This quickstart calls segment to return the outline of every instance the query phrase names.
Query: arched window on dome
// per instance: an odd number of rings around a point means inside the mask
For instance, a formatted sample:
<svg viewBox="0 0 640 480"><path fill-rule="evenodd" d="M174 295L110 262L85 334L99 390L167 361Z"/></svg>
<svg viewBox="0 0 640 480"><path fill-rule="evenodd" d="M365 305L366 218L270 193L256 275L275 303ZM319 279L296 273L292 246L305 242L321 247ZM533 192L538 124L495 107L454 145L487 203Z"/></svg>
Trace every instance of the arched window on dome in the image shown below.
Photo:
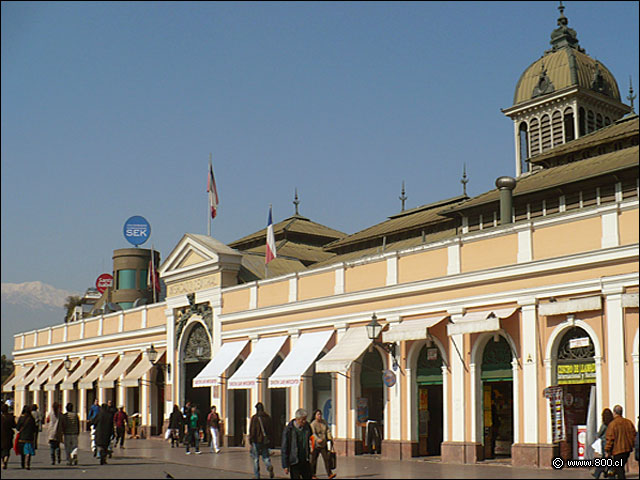
<svg viewBox="0 0 640 480"><path fill-rule="evenodd" d="M579 136L581 137L585 135L586 133L586 117L584 108L580 107L579 110L579 118L578 116L579 124Z"/></svg>
<svg viewBox="0 0 640 480"><path fill-rule="evenodd" d="M603 127L603 118L601 114L599 112L596 116L596 129L599 129Z"/></svg>
<svg viewBox="0 0 640 480"><path fill-rule="evenodd" d="M551 147L551 124L549 115L546 114L541 117L541 151L543 152L547 150Z"/></svg>
<svg viewBox="0 0 640 480"><path fill-rule="evenodd" d="M525 161L529 158L529 139L528 128L526 122L521 122L519 128L519 148L520 156L521 170L524 174L524 172L528 171L529 162Z"/></svg>
<svg viewBox="0 0 640 480"><path fill-rule="evenodd" d="M562 115L560 111L556 110L552 116L552 131L553 145L554 147L558 145L563 143L563 134L562 130L563 126Z"/></svg>
<svg viewBox="0 0 640 480"><path fill-rule="evenodd" d="M574 124L574 117L573 110L570 106L564 110L564 132L565 140L564 138L565 143L570 141L575 138Z"/></svg>
<svg viewBox="0 0 640 480"><path fill-rule="evenodd" d="M537 118L535 118L530 121L529 129L530 127L530 155L531 157L539 153L540 134L539 127L539 122Z"/></svg>
<svg viewBox="0 0 640 480"><path fill-rule="evenodd" d="M604 120L604 124L605 126L609 126L611 123L611 121L609 117L605 116Z"/></svg>
<svg viewBox="0 0 640 480"><path fill-rule="evenodd" d="M588 110L587 117L587 133L591 133L591 132L595 131L595 116L593 111L592 110Z"/></svg>

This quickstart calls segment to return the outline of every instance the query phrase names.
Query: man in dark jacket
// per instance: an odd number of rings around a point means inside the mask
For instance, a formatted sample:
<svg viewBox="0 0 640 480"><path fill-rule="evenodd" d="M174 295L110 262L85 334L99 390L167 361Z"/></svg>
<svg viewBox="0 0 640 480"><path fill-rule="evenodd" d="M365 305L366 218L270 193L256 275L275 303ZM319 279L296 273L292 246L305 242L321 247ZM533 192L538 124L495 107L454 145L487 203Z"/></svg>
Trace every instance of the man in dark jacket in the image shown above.
<svg viewBox="0 0 640 480"><path fill-rule="evenodd" d="M6 470L9 459L10 451L13 446L14 431L16 427L14 415L9 413L8 404L2 403L1 410L2 410L1 425L1 440L2 462L2 468Z"/></svg>
<svg viewBox="0 0 640 480"><path fill-rule="evenodd" d="M256 413L251 418L249 430L249 441L251 445L251 449L250 453L254 464L254 478L260 479L259 459L261 455L269 474L270 478L274 478L274 471L271 463L269 449L272 445L273 439L273 434L271 417L264 411L263 403L259 402L255 405Z"/></svg>
<svg viewBox="0 0 640 480"><path fill-rule="evenodd" d="M95 440L101 465L106 464L106 460L109 450L109 445L112 435L113 437L114 426L113 417L109 411L107 404L104 402L98 415L94 421L96 427Z"/></svg>
<svg viewBox="0 0 640 480"><path fill-rule="evenodd" d="M282 464L285 474L290 474L292 479L312 479L310 460L310 444L311 430L307 421L307 412L303 409L298 409L295 414L295 418L288 424L283 433L281 452Z"/></svg>

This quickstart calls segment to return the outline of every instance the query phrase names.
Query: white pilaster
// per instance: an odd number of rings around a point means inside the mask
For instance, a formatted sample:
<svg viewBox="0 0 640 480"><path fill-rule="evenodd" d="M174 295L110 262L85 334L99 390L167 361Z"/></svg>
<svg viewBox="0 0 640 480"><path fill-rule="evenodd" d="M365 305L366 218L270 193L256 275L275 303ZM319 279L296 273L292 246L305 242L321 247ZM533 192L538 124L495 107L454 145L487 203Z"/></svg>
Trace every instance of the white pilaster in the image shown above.
<svg viewBox="0 0 640 480"><path fill-rule="evenodd" d="M448 428L449 422L449 404L447 395L449 390L449 370L444 364L441 368L442 372L443 384L443 441L449 441L449 432ZM416 437L417 439L417 432Z"/></svg>
<svg viewBox="0 0 640 480"><path fill-rule="evenodd" d="M449 337L450 339L449 351L451 352L450 358L451 372L452 411L457 413L451 417L452 433L452 441L457 442L461 442L465 441L465 423L466 417L465 406L465 389L464 376L465 370L463 361L458 354L458 350L462 355L464 351L464 334L457 334ZM454 319L458 315L452 315L452 319L456 322L460 318Z"/></svg>
<svg viewBox="0 0 640 480"><path fill-rule="evenodd" d="M142 329L147 328L147 324L148 308L147 306L144 306L142 311L141 314L141 327Z"/></svg>
<svg viewBox="0 0 640 480"><path fill-rule="evenodd" d="M606 212L601 215L602 234L601 241L601 247L606 248L619 246L619 224L618 220L619 218L617 208L613 209L613 210Z"/></svg>
<svg viewBox="0 0 640 480"><path fill-rule="evenodd" d="M386 285L396 285L398 282L398 257L397 252L391 256L387 258L386 262L387 268L387 272Z"/></svg>
<svg viewBox="0 0 640 480"><path fill-rule="evenodd" d="M335 277L334 294L338 295L344 293L345 289L345 268L343 263L335 271Z"/></svg>
<svg viewBox="0 0 640 480"><path fill-rule="evenodd" d="M519 263L528 262L533 260L532 241L532 235L533 227L530 222L525 229L518 231L518 247L517 262Z"/></svg>
<svg viewBox="0 0 640 480"><path fill-rule="evenodd" d="M257 282L253 282L253 283L250 287L250 296L249 309L255 309L257 308L258 298L258 287Z"/></svg>
<svg viewBox="0 0 640 480"><path fill-rule="evenodd" d="M471 415L471 441L482 443L483 439L482 430L483 421L482 414L482 398L478 399L478 394L482 395L480 392L482 387L477 374L476 363L470 363L469 368L469 372L471 389L470 393Z"/></svg>
<svg viewBox="0 0 640 480"><path fill-rule="evenodd" d="M124 330L124 312L121 312L118 317L118 332L123 332Z"/></svg>
<svg viewBox="0 0 640 480"><path fill-rule="evenodd" d="M522 343L521 347L523 367L523 411L527 413L524 418L524 443L530 443L537 444L539 441L539 429L538 416L539 408L538 401L539 395L537 369L539 364L538 357L538 331L537 326L536 303L535 297L528 299L522 299L518 303L521 307L522 316L521 321Z"/></svg>
<svg viewBox="0 0 640 480"><path fill-rule="evenodd" d="M289 281L289 302L296 302L298 299L298 276L296 273Z"/></svg>
<svg viewBox="0 0 640 480"><path fill-rule="evenodd" d="M460 257L461 255L461 242L458 238L455 243L447 247L448 258L447 273L448 275L460 273L461 269Z"/></svg>
<svg viewBox="0 0 640 480"><path fill-rule="evenodd" d="M512 378L513 400L513 433L514 443L516 444L520 443L520 419L519 412L520 408L519 389L519 373L518 362L517 358L513 358L512 363Z"/></svg>
<svg viewBox="0 0 640 480"><path fill-rule="evenodd" d="M348 411L352 408L350 396L348 391L347 376L335 373L331 375L334 379L332 382L335 386L333 402L335 414L334 416L337 429L337 437L344 439L349 438L349 432ZM337 342L338 344L346 332L346 325L341 325L337 330Z"/></svg>
<svg viewBox="0 0 640 480"><path fill-rule="evenodd" d="M624 327L624 318L622 304L623 287L619 286L605 286L602 291L605 296L606 308L607 342L607 362L609 370L609 405L614 406L618 404L622 406L624 411L626 411L625 404L625 349L624 340L625 336Z"/></svg>

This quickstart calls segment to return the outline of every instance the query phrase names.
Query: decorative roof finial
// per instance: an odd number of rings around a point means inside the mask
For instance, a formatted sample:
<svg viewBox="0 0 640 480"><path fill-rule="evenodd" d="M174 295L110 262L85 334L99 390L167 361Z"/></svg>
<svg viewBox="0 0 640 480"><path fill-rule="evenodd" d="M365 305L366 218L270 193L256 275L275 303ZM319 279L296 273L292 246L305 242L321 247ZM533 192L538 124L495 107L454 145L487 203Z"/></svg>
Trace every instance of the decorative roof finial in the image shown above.
<svg viewBox="0 0 640 480"><path fill-rule="evenodd" d="M299 215L298 206L300 203L299 198L298 200L297 188L295 188L295 195L293 203L294 203L295 207L295 215L297 216Z"/></svg>
<svg viewBox="0 0 640 480"><path fill-rule="evenodd" d="M466 198L467 195L466 186L469 181L466 172L466 163L464 163L463 166L463 176L461 180L459 181L462 183L463 187L463 194Z"/></svg>
<svg viewBox="0 0 640 480"><path fill-rule="evenodd" d="M626 97L628 101L629 100L632 114L635 113L634 106L634 101L636 97L633 93L632 81L632 77L630 75L629 80L630 80L629 91L629 95Z"/></svg>
<svg viewBox="0 0 640 480"><path fill-rule="evenodd" d="M401 195L399 198L401 201L401 211L404 211L405 209L405 201L406 201L408 197L405 196L405 184L403 180L402 185Z"/></svg>

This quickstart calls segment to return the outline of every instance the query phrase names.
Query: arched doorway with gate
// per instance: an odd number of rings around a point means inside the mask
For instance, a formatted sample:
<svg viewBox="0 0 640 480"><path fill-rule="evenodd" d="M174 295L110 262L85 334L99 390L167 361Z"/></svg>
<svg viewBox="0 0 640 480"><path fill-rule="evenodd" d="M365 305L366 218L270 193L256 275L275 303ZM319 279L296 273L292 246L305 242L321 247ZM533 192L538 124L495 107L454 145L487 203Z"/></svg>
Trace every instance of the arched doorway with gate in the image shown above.
<svg viewBox="0 0 640 480"><path fill-rule="evenodd" d="M418 456L429 456L440 455L443 438L443 377L442 372L443 360L441 352L436 344L424 344L418 355L416 368L417 400Z"/></svg>
<svg viewBox="0 0 640 480"><path fill-rule="evenodd" d="M356 453L372 453L381 454L384 428L384 418L385 396L383 380L384 360L378 348L373 347L362 356L360 361L356 364L359 368L359 391L356 399L357 415L357 423L362 433L362 449Z"/></svg>
<svg viewBox="0 0 640 480"><path fill-rule="evenodd" d="M209 410L211 403L211 393L210 388L193 388L193 380L207 364L211 358L211 340L204 325L197 320L188 324L183 335L183 339L181 351L181 378L183 405L188 401L197 406L201 413L206 414Z"/></svg>

